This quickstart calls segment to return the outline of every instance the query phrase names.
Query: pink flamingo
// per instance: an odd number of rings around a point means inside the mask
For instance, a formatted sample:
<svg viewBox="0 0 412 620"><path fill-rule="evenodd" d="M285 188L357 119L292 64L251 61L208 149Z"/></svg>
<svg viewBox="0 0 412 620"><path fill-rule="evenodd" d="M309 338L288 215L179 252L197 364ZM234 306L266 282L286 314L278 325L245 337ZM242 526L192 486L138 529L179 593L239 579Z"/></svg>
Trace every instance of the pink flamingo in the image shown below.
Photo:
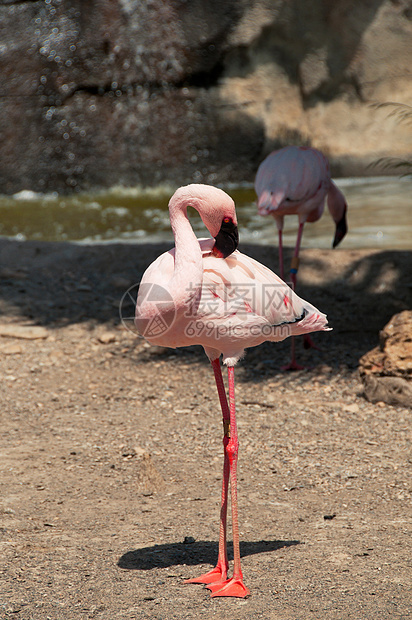
<svg viewBox="0 0 412 620"><path fill-rule="evenodd" d="M305 221L316 222L323 213L326 197L329 211L336 225L333 248L337 246L347 233L346 211L347 213L347 204L343 195L331 179L329 164L328 160L319 150L307 147L288 146L270 154L259 166L255 181L255 190L258 197L258 211L260 215L272 215L275 219L278 230L279 246L279 269L281 278L284 279L282 234L285 215L294 214L298 215L299 225L294 253L291 263L290 278L295 289L299 262L299 253ZM292 338L292 362L283 369L301 369L304 368L296 363L294 341ZM305 347L314 346L309 336L305 337Z"/></svg>
<svg viewBox="0 0 412 620"><path fill-rule="evenodd" d="M245 348L257 345L267 340L280 341L291 335L328 330L326 317L310 304L302 300L279 278L263 265L236 250L238 243L237 222L234 201L223 191L211 186L195 184L179 188L169 201L170 220L175 240L175 248L159 256L144 273L137 298L135 322L138 330L151 344L175 348L195 344L202 345L212 365L223 417L224 439L224 460L220 518L219 549L216 567L201 576L185 582L206 584L214 596L246 597L250 593L243 581L240 558L237 495L237 480L238 440L235 405L234 366L243 355ZM228 559L226 545L226 532L229 480L230 478L234 558L233 576L228 578ZM189 221L186 208L190 206L196 209L213 238L197 240ZM226 396L219 358L221 354L228 369L229 403Z"/></svg>

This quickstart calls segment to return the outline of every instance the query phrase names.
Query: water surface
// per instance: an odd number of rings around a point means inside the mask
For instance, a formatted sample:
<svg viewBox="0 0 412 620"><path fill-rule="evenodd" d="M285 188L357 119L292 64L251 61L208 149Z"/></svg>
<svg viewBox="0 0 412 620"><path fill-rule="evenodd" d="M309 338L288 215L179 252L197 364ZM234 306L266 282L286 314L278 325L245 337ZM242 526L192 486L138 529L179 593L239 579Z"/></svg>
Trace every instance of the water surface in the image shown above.
<svg viewBox="0 0 412 620"><path fill-rule="evenodd" d="M163 186L153 189L115 187L98 193L84 193L67 196L52 194L44 195L26 191L10 196L0 196L0 235L24 240L73 241L85 243L119 241L141 243L166 241L173 245L167 206L169 199L175 188ZM349 231L341 246L345 248L373 248L412 249L412 178L379 177L342 179L335 181L345 195L349 206L348 217ZM262 217L257 214L255 193L252 186L238 187L223 187L236 201L241 243L277 244L277 231L273 217ZM327 210L319 222L306 224L302 247L330 248L334 233L334 224ZM289 215L285 221L284 239L285 245L294 245L297 231L297 218ZM194 211L191 218L197 236L208 236L200 219Z"/></svg>

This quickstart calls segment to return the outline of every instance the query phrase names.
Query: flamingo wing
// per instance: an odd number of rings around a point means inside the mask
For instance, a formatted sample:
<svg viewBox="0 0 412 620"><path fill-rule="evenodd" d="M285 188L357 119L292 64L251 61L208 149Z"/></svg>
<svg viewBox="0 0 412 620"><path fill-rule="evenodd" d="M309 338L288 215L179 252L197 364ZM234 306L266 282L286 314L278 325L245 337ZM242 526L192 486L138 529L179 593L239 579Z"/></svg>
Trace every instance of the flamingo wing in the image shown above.
<svg viewBox="0 0 412 620"><path fill-rule="evenodd" d="M295 213L297 208L311 200L309 207L313 209L323 202L330 183L329 163L322 153L314 149L302 147L289 146L272 153L262 162L258 169L255 182L255 189L258 196L258 208L261 213Z"/></svg>
<svg viewBox="0 0 412 620"><path fill-rule="evenodd" d="M201 300L199 308L203 307L203 301L215 300L215 309L213 316L222 320L229 320L234 317L245 322L245 326L255 323L274 326L299 321L305 314L305 309L309 310L313 307L296 295L288 285L274 273L259 262L240 252L236 251L224 261L211 257L204 257L204 274Z"/></svg>

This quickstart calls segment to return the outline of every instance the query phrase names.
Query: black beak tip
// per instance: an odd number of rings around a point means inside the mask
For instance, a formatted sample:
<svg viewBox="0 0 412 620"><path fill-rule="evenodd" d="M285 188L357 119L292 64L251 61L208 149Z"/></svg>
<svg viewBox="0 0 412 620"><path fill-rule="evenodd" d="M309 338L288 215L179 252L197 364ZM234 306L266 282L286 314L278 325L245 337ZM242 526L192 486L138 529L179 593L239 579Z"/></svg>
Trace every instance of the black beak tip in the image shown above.
<svg viewBox="0 0 412 620"><path fill-rule="evenodd" d="M347 233L347 229L346 212L345 212L341 220L336 224L335 235L333 242L333 246L332 244L333 249L336 248L343 239Z"/></svg>
<svg viewBox="0 0 412 620"><path fill-rule="evenodd" d="M223 221L218 234L215 238L214 253L216 255L226 258L232 254L237 249L239 242L239 238L237 225L231 220L229 221Z"/></svg>

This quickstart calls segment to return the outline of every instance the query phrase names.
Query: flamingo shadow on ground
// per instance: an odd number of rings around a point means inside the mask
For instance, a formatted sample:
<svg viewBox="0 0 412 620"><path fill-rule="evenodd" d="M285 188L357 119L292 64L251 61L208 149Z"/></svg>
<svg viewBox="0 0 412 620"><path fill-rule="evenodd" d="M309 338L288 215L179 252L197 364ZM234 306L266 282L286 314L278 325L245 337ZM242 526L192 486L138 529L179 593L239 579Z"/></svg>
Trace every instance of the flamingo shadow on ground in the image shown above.
<svg viewBox="0 0 412 620"><path fill-rule="evenodd" d="M197 541L193 543L176 543L157 545L129 551L120 557L118 564L120 568L128 570L150 570L156 568L163 568L181 565L188 565L193 566L203 564L215 564L218 551L218 542L202 541ZM276 551L283 548L301 544L298 540L283 541L270 541L262 540L260 541L240 543L241 557L245 556ZM228 552L229 560L233 560L233 548L232 543L228 543Z"/></svg>

